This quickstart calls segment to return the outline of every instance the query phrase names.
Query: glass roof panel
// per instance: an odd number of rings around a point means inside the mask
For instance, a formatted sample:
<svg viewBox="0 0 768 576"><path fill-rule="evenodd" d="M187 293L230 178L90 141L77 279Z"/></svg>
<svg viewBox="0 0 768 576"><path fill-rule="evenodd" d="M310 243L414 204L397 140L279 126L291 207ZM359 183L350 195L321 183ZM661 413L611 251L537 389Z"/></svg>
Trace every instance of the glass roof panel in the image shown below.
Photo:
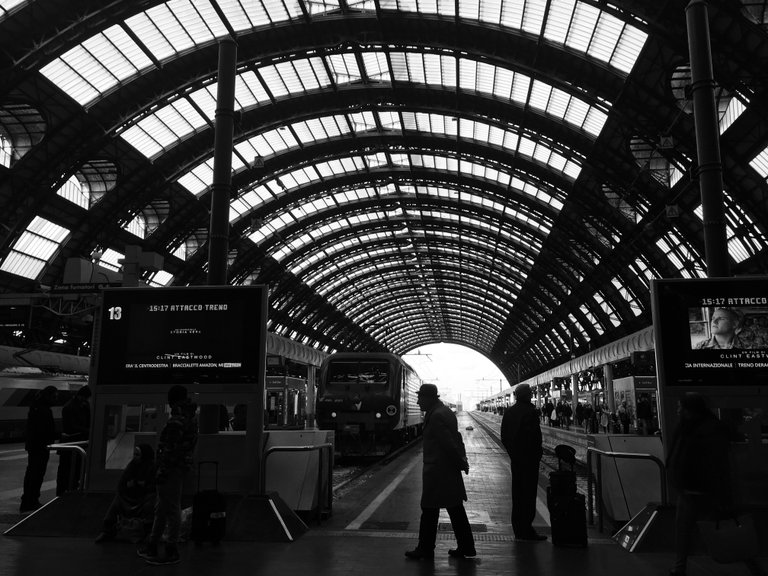
<svg viewBox="0 0 768 576"><path fill-rule="evenodd" d="M69 230L40 217L36 216L12 246L7 257L0 263L0 270L32 279L36 279L70 234Z"/></svg>
<svg viewBox="0 0 768 576"><path fill-rule="evenodd" d="M759 173L761 177L768 179L768 147L766 147L754 158L750 161L750 165Z"/></svg>
<svg viewBox="0 0 768 576"><path fill-rule="evenodd" d="M353 53L344 53L342 54L332 54L328 56L326 60L332 73L334 82L338 84L355 82L362 80L362 75L358 65L356 57Z"/></svg>
<svg viewBox="0 0 768 576"><path fill-rule="evenodd" d="M0 21L8 15L15 8L20 7L25 4L31 0L0 0Z"/></svg>

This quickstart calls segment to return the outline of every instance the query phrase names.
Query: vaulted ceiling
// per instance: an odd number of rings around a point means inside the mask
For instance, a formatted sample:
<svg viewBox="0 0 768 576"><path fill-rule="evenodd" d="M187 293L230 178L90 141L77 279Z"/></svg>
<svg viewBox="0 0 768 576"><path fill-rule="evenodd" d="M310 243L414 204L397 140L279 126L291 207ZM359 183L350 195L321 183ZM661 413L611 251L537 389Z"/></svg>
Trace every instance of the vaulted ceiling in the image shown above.
<svg viewBox="0 0 768 576"><path fill-rule="evenodd" d="M190 0L113 2L0 0L0 289L8 293L40 293L63 282L65 263L75 257L118 271L129 245L163 256L162 269L142 272L149 286L207 284L208 252L219 41L232 37L238 46L227 274L229 284L257 283L270 285L269 330L322 350L389 350L399 354L435 341L464 344L488 356L513 382L651 324L649 278L706 276L684 1L464 0ZM708 4L720 132L728 250L733 274L767 273L768 189L768 32L765 2L711 0ZM19 327L4 329L4 342L35 345Z"/></svg>

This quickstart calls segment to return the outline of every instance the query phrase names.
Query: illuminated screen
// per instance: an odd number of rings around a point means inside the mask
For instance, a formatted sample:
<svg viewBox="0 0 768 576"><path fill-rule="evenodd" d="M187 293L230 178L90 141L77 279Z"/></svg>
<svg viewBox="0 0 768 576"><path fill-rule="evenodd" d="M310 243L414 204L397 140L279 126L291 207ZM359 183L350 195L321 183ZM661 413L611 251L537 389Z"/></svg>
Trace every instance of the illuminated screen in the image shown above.
<svg viewBox="0 0 768 576"><path fill-rule="evenodd" d="M265 344L259 341L266 318L263 286L236 287L223 286L218 287L152 288L119 288L104 291L100 336L97 348L97 381L99 385L177 383L234 383L257 382L259 374L259 351Z"/></svg>
<svg viewBox="0 0 768 576"><path fill-rule="evenodd" d="M659 369L664 371L666 385L768 385L768 279L715 278L690 280L658 280L653 283L654 314L657 354L661 359Z"/></svg>

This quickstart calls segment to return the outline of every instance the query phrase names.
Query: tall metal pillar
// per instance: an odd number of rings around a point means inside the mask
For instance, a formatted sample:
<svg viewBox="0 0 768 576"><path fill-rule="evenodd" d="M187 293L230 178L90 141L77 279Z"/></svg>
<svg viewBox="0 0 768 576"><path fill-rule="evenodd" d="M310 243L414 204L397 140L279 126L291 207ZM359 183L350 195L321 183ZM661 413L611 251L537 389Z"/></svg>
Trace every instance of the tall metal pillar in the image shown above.
<svg viewBox="0 0 768 576"><path fill-rule="evenodd" d="M219 51L216 112L215 116L213 174L211 189L211 200L209 232L208 285L227 285L227 278L229 225L229 201L231 190L231 172L234 129L234 101L237 55L237 44L233 38L225 38L219 42ZM219 430L219 407L214 405L201 405L199 416L199 429L201 433L216 434Z"/></svg>
<svg viewBox="0 0 768 576"><path fill-rule="evenodd" d="M229 204L231 189L231 176L234 129L234 109L237 54L237 44L234 39L227 37L219 42L219 52L217 94L217 101L215 115L214 153L213 164L213 181L211 187L211 210L209 236L208 285L226 285L229 227Z"/></svg>
<svg viewBox="0 0 768 576"><path fill-rule="evenodd" d="M604 378L604 393L606 404L611 412L615 412L617 407L616 405L614 393L613 372L613 367L610 363L606 363L603 368Z"/></svg>
<svg viewBox="0 0 768 576"><path fill-rule="evenodd" d="M722 168L719 143L718 117L714 94L714 84L708 18L707 2L703 0L693 0L686 6L686 17L692 82L691 87L693 99L698 162L698 175L703 212L703 225L707 271L709 277L730 277L730 267L724 214Z"/></svg>

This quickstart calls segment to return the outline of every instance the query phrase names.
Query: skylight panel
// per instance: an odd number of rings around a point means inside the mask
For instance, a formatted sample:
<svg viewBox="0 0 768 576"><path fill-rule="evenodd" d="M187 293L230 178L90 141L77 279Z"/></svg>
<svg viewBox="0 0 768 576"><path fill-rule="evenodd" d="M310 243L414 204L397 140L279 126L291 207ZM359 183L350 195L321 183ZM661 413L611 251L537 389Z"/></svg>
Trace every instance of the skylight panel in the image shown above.
<svg viewBox="0 0 768 576"><path fill-rule="evenodd" d="M635 63L641 52L647 38L647 34L640 30L630 26L626 26L622 35L619 40L613 57L610 64L627 73L631 71Z"/></svg>
<svg viewBox="0 0 768 576"><path fill-rule="evenodd" d="M344 53L342 54L332 54L326 58L333 75L333 79L337 84L346 83L350 83L362 80L362 75L358 65L354 54L350 53Z"/></svg>
<svg viewBox="0 0 768 576"><path fill-rule="evenodd" d="M173 280L174 276L168 272L163 270L159 270L150 276L148 281L151 286L160 287L168 286Z"/></svg>
<svg viewBox="0 0 768 576"><path fill-rule="evenodd" d="M526 32L536 35L540 35L543 24L546 11L546 0L534 0L531 2L527 2L523 5L525 6L519 28ZM511 1L507 0L507 4Z"/></svg>
<svg viewBox="0 0 768 576"><path fill-rule="evenodd" d="M69 236L69 230L40 217L36 216L14 244L9 253L0 266L0 270L31 279L37 279L49 261L58 250L60 246Z"/></svg>
<svg viewBox="0 0 768 576"><path fill-rule="evenodd" d="M764 178L768 178L768 147L764 148L754 159L750 161L750 165Z"/></svg>
<svg viewBox="0 0 768 576"><path fill-rule="evenodd" d="M213 171L212 168L212 159L199 165L189 172L178 179L178 183L197 196L199 196L206 191L208 187L212 182Z"/></svg>
<svg viewBox="0 0 768 576"><path fill-rule="evenodd" d="M583 2L579 2L575 7L572 26L566 44L570 47L583 52L588 52L594 37L596 27L601 14L600 10Z"/></svg>
<svg viewBox="0 0 768 576"><path fill-rule="evenodd" d="M118 83L151 65L151 61L119 26L113 26L105 31L89 38L83 43L73 48L41 69L42 74L81 105L86 106Z"/></svg>
<svg viewBox="0 0 768 576"><path fill-rule="evenodd" d="M375 52L367 51L362 53L362 58L365 69L365 73L368 79L374 81L389 82L391 79L389 67L385 53L378 51Z"/></svg>
<svg viewBox="0 0 768 576"><path fill-rule="evenodd" d="M148 132L137 125L134 125L121 133L120 136L138 151L148 158L155 156L162 152L163 148Z"/></svg>
<svg viewBox="0 0 768 576"><path fill-rule="evenodd" d="M630 73L648 35L637 28L628 25L621 20L586 3L573 0L553 0L551 6L544 35L548 40L559 43L607 63L625 73Z"/></svg>
<svg viewBox="0 0 768 576"><path fill-rule="evenodd" d="M255 26L263 26L275 22L288 19L288 14L284 9L281 2L271 1L272 2L251 1L253 2L236 2L244 9L249 20ZM231 0L224 3L225 6L234 3ZM277 10L281 11L278 14Z"/></svg>
<svg viewBox="0 0 768 576"><path fill-rule="evenodd" d="M58 195L79 206L87 210L89 207L90 202L89 195L77 177L73 175L57 190L57 195Z"/></svg>
<svg viewBox="0 0 768 576"><path fill-rule="evenodd" d="M729 100L726 110L721 115L719 122L719 133L722 134L727 130L746 109L746 104L742 102L740 98L734 95Z"/></svg>
<svg viewBox="0 0 768 576"><path fill-rule="evenodd" d="M28 2L30 0L0 0L0 20L4 19L13 9Z"/></svg>

